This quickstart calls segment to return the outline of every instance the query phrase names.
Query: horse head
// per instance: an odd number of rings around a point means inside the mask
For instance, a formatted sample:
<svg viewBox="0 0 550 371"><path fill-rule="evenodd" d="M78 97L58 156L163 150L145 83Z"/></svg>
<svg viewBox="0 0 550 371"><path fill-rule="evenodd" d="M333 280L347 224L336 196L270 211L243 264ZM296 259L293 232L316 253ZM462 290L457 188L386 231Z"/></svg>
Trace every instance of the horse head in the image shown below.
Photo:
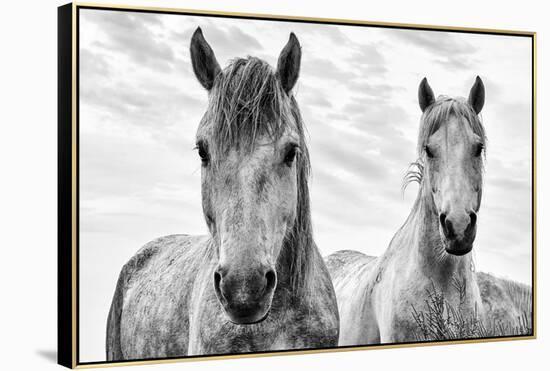
<svg viewBox="0 0 550 371"><path fill-rule="evenodd" d="M435 98L434 94L425 77L419 87L419 102L421 110L423 111L418 150L423 168L422 181L425 195L430 195L433 201L433 211L438 215L440 236L446 251L453 255L463 255L471 251L476 234L477 215L479 211L482 194L483 158L486 142L484 129L478 115L484 106L485 90L482 81L478 76L467 99L444 97Z"/></svg>
<svg viewBox="0 0 550 371"><path fill-rule="evenodd" d="M238 324L258 323L268 316L281 273L279 259L286 243L293 238L301 221L303 199L307 193L306 177L309 165L309 160L298 106L291 92L299 76L301 51L299 41L293 33L280 54L276 70L260 59L252 57L234 59L225 69L221 69L211 48L199 27L193 35L190 48L193 69L198 80L208 92L209 102L196 136L196 145L201 163L202 203L205 219L214 244L218 261L212 279L217 298L230 320Z"/></svg>

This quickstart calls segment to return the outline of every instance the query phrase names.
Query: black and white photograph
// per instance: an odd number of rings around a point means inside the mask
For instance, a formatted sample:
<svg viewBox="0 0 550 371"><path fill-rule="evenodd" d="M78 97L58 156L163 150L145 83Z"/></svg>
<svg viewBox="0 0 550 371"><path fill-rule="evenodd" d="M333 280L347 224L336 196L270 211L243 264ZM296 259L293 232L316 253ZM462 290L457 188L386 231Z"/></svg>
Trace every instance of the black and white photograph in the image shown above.
<svg viewBox="0 0 550 371"><path fill-rule="evenodd" d="M82 6L77 8L76 175L76 339L78 364L151 360L379 346L534 337L534 308L534 34L342 22Z"/></svg>

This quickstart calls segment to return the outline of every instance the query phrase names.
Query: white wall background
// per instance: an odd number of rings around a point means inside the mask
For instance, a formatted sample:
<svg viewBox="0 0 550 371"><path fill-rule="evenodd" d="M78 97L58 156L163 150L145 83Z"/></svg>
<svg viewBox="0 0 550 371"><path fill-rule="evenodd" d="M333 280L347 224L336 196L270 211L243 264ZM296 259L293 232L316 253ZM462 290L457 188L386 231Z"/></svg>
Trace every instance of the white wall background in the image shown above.
<svg viewBox="0 0 550 371"><path fill-rule="evenodd" d="M1 14L0 105L2 112L0 139L0 231L2 237L0 267L1 361L5 369L54 370L56 339L56 190L57 185L56 100L56 7L63 2L42 0L6 3ZM548 150L542 145L547 135L543 122L548 111L543 103L548 101L547 78L544 69L549 29L542 4L528 0L506 4L500 1L482 2L465 0L450 7L438 1L392 1L372 3L345 0L323 3L302 0L269 2L235 0L230 3L195 1L127 1L127 3L173 7L327 17L428 24L534 30L539 32L538 112L539 208L538 264L539 272L539 340L532 341L356 352L179 364L147 367L169 369L207 370L304 368L326 370L341 368L349 369L414 367L429 370L460 370L485 368L507 370L523 369L533 365L535 369L542 368L542 361L550 343L547 339L548 327L544 316L546 300L545 290L548 279L544 269L546 261L544 232L548 217L544 207L548 204L545 191L550 175L544 165Z"/></svg>

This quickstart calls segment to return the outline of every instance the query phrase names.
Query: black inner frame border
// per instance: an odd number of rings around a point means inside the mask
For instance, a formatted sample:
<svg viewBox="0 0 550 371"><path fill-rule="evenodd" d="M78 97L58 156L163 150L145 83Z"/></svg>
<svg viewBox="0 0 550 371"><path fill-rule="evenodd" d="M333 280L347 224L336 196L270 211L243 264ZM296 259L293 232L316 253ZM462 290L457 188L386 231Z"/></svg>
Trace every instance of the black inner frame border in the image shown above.
<svg viewBox="0 0 550 371"><path fill-rule="evenodd" d="M431 344L436 345L452 344L456 341L475 343L492 340L534 337L536 332L535 314L536 310L535 294L536 290L536 268L535 263L536 229L535 220L536 204L536 182L536 146L535 129L536 121L536 90L536 62L535 57L536 47L534 34L503 31L445 28L440 28L418 25L407 25L401 26L397 24L357 23L352 20L341 22L330 20L318 20L287 18L281 16L271 17L267 15L223 14L214 14L203 11L196 12L153 9L143 9L88 5L76 5L76 41L76 103L76 154L77 158L76 175L76 266L72 268L76 270L76 329L76 366L85 365L97 365L161 361L168 360L186 360L216 358L224 356L270 355L274 355L304 351L309 352L332 350L358 350L381 347ZM421 31L458 33L500 36L526 37L531 39L531 150L531 280L531 301L533 309L531 314L532 332L528 335L519 335L486 337L482 338L404 342L331 347L327 348L311 348L276 350L261 352L223 353L217 354L138 359L114 361L100 361L80 362L80 330L79 325L80 293L80 274L79 270L80 260L79 252L80 242L80 93L80 9L140 13L147 13L216 18L225 18L277 22L285 22L360 27L394 29Z"/></svg>

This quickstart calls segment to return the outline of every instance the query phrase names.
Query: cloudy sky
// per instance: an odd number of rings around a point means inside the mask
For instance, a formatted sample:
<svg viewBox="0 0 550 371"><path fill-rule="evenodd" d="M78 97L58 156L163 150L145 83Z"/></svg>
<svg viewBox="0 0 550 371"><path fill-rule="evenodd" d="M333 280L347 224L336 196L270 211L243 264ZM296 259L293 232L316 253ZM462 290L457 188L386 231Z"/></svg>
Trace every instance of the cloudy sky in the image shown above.
<svg viewBox="0 0 550 371"><path fill-rule="evenodd" d="M324 256L344 248L379 256L409 213L418 188L412 184L402 196L400 183L408 164L415 159L416 138L420 116L417 100L417 86L426 75L436 94L467 96L476 75L480 75L486 86L486 103L482 115L489 139L484 193L474 254L477 269L529 283L531 272L531 156L531 47L529 38L345 26L338 26L86 10L80 10L80 196L80 352L81 361L104 361L104 340L107 315L120 268L144 243L163 235L178 233L205 234L206 228L202 215L200 193L200 162L193 148L196 129L207 104L207 94L193 76L188 47L193 30L200 26L223 67L233 57L258 56L274 66L291 30L295 32L302 46L302 69L295 93L307 127L313 172L310 185L315 239Z"/></svg>

